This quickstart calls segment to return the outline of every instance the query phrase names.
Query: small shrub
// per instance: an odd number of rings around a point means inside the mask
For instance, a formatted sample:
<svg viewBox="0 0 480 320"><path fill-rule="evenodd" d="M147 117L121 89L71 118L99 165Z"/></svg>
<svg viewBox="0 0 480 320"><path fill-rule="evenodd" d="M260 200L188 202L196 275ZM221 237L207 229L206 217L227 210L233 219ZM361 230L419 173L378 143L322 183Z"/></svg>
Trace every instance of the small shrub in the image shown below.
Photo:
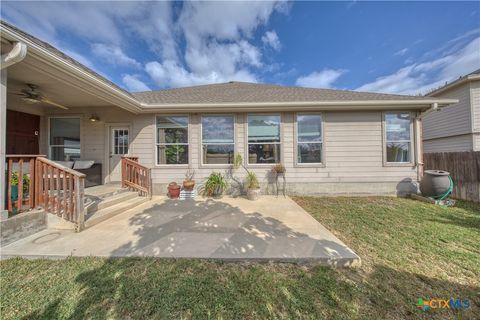
<svg viewBox="0 0 480 320"><path fill-rule="evenodd" d="M221 173L213 172L212 172L209 177L208 177L201 190L202 195L205 196L215 196L220 195L225 191L227 187L227 183L224 177Z"/></svg>
<svg viewBox="0 0 480 320"><path fill-rule="evenodd" d="M249 172L246 177L246 185L247 189L256 189L260 188L259 184L258 179L255 173L251 172Z"/></svg>

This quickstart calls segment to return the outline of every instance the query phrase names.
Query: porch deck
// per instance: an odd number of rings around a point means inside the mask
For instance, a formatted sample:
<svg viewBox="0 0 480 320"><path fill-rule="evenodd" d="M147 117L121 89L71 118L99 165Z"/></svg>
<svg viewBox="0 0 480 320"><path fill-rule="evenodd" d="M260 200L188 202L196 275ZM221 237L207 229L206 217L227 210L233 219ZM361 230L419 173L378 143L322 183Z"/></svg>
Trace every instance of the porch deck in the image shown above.
<svg viewBox="0 0 480 320"><path fill-rule="evenodd" d="M242 198L202 199L191 201L170 200L164 197L156 197L130 210L124 212L79 233L68 230L46 230L6 246L2 248L2 258L17 256L36 258L42 257L93 256L115 257L134 256L147 256L177 258L199 258L229 260L249 260L308 262L340 266L348 266L358 264L361 260L356 254L293 201L289 198L263 196L257 201L251 201Z"/></svg>

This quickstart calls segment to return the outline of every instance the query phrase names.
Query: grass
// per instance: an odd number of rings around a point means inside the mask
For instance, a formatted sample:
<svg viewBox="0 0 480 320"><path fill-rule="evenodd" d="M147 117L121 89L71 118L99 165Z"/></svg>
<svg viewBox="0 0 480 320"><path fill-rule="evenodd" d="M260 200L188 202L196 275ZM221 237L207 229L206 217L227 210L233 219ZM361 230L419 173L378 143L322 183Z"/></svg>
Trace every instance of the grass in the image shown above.
<svg viewBox="0 0 480 320"><path fill-rule="evenodd" d="M181 319L282 319L356 319L453 318L474 319L480 312L480 205L460 202L456 208L442 208L407 199L385 198L327 198L299 197L294 199L362 257L362 266L355 269L335 269L317 266L301 266L289 264L247 264L223 263L194 260L163 260L147 258L104 259L100 258L71 258L64 260L32 260L14 259L1 261L1 319L59 318L70 319L96 318L129 319L164 318ZM446 299L453 297L471 300L472 308L461 313L450 310L437 310L424 314L414 306L419 297Z"/></svg>

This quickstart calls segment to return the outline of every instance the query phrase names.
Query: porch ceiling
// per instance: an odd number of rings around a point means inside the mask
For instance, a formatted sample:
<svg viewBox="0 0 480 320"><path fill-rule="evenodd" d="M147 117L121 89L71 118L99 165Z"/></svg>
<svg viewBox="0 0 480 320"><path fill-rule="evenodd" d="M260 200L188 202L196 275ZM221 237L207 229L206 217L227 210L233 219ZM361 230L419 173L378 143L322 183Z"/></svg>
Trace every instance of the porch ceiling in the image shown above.
<svg viewBox="0 0 480 320"><path fill-rule="evenodd" d="M27 56L24 61L14 65L8 69L7 80L7 108L21 108L27 104L21 97L15 94L20 92L23 89L27 88L27 84L34 84L38 86L38 91L51 100L64 105L69 108L88 107L103 107L112 105L91 93L86 89L81 88L76 82L74 78L46 64L39 64L38 60L34 62L32 57ZM41 109L48 108L57 109L46 103L36 103L30 105Z"/></svg>

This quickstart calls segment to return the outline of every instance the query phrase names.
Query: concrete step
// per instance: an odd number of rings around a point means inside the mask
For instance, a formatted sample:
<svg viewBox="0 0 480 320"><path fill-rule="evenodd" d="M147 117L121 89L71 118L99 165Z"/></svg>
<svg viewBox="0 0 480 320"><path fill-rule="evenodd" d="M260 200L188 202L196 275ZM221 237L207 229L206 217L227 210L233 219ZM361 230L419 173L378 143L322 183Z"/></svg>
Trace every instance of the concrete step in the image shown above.
<svg viewBox="0 0 480 320"><path fill-rule="evenodd" d="M101 199L125 192L129 192L129 188L122 188L121 185L102 185L100 186L93 187L87 188L85 190L85 194L88 198L95 199Z"/></svg>
<svg viewBox="0 0 480 320"><path fill-rule="evenodd" d="M139 205L144 202L148 201L147 197L136 196L136 197L113 205L97 211L87 215L85 222L85 229L93 226L112 217L125 211L133 208Z"/></svg>
<svg viewBox="0 0 480 320"><path fill-rule="evenodd" d="M122 192L114 194L110 196L94 200L86 206L87 211L87 215L92 213L112 206L125 201L138 197L138 192L126 191L122 191Z"/></svg>

